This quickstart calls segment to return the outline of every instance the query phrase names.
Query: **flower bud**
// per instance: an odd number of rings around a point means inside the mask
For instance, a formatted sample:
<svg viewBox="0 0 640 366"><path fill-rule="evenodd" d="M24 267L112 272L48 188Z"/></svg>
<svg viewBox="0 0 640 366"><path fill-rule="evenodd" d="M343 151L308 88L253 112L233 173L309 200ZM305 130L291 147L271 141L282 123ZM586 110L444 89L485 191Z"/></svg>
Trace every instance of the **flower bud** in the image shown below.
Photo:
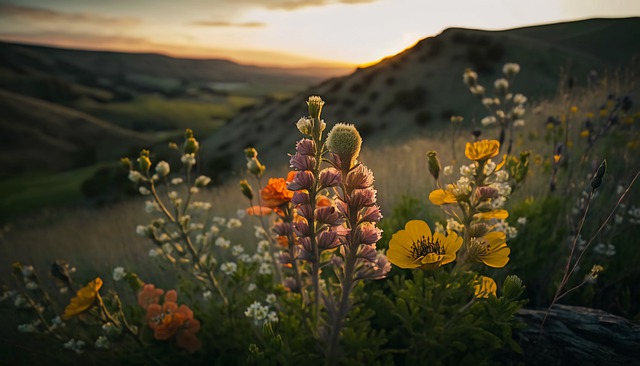
<svg viewBox="0 0 640 366"><path fill-rule="evenodd" d="M441 169L441 164L439 160L435 151L429 151L428 153L427 151L428 161L428 167L429 171L436 181L437 179L438 181L440 171Z"/></svg>
<svg viewBox="0 0 640 366"><path fill-rule="evenodd" d="M149 158L149 150L142 150L138 159L137 160L139 167L142 172L147 173L151 165L151 162Z"/></svg>
<svg viewBox="0 0 640 366"><path fill-rule="evenodd" d="M353 124L339 123L332 128L327 137L326 143L330 152L339 156L342 164L341 169L347 173L355 164L360 152L362 141L359 133Z"/></svg>
<svg viewBox="0 0 640 366"><path fill-rule="evenodd" d="M301 117L296 124L297 129L303 134L308 136L312 136L313 132L313 123L311 119L306 117Z"/></svg>
<svg viewBox="0 0 640 366"><path fill-rule="evenodd" d="M320 117L323 105L324 105L324 101L318 96L310 96L307 102L309 114L310 117L316 121L320 121Z"/></svg>
<svg viewBox="0 0 640 366"><path fill-rule="evenodd" d="M374 182L374 177L372 171L365 166L361 164L355 168L348 173L346 179L346 186L353 189L359 189L368 188L372 186Z"/></svg>
<svg viewBox="0 0 640 366"><path fill-rule="evenodd" d="M313 140L307 139L300 139L296 144L296 152L302 155L316 156L315 155L315 143Z"/></svg>
<svg viewBox="0 0 640 366"><path fill-rule="evenodd" d="M247 159L257 158L258 154L257 150L254 148L247 148L243 151L245 151L245 155Z"/></svg>
<svg viewBox="0 0 640 366"><path fill-rule="evenodd" d="M317 239L317 244L319 249L324 250L332 249L337 247L340 245L340 241L338 239L338 235L336 231L326 230L319 233Z"/></svg>
<svg viewBox="0 0 640 366"><path fill-rule="evenodd" d="M341 181L341 173L334 168L326 168L321 171L319 175L319 181L321 188L334 187L339 185Z"/></svg>
<svg viewBox="0 0 640 366"><path fill-rule="evenodd" d="M520 69L520 65L516 63L506 63L503 67L503 72L507 77L511 77L519 73Z"/></svg>
<svg viewBox="0 0 640 366"><path fill-rule="evenodd" d="M524 287L521 280L518 276L514 275L510 275L505 278L503 283L502 294L505 298L512 300L516 300L524 291Z"/></svg>
<svg viewBox="0 0 640 366"><path fill-rule="evenodd" d="M161 161L158 163L157 164L155 169L158 174L162 176L167 176L170 172L170 165L165 161Z"/></svg>
<svg viewBox="0 0 640 366"><path fill-rule="evenodd" d="M463 81L467 86L472 87L476 85L478 76L477 73L468 68L464 71L463 77Z"/></svg>
<svg viewBox="0 0 640 366"><path fill-rule="evenodd" d="M123 157L125 158L121 158L121 160L120 160L123 167L124 168L127 170L131 170L133 169L132 164L129 158L127 157Z"/></svg>
<svg viewBox="0 0 640 366"><path fill-rule="evenodd" d="M250 200L254 199L253 198L253 192L252 188L249 184L247 180L242 180L239 182L241 191L244 196Z"/></svg>
<svg viewBox="0 0 640 366"><path fill-rule="evenodd" d="M247 166L248 171L252 174L258 177L262 175L266 168L265 166L260 163L256 157L255 157L248 159Z"/></svg>
<svg viewBox="0 0 640 366"><path fill-rule="evenodd" d="M592 189L594 190L598 188L601 184L606 170L607 165L606 160L603 160L599 167L598 168L591 182Z"/></svg>
<svg viewBox="0 0 640 366"><path fill-rule="evenodd" d="M202 175L195 179L195 186L201 188L206 186L211 182L211 178L210 178L206 176Z"/></svg>

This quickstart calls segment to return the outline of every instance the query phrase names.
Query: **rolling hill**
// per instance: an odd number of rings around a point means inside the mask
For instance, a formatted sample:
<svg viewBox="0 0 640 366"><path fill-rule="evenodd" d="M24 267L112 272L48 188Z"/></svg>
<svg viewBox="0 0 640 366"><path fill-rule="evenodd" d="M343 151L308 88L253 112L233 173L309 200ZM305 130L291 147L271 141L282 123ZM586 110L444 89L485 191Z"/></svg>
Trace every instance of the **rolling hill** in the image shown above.
<svg viewBox="0 0 640 366"><path fill-rule="evenodd" d="M469 67L479 72L479 82L490 89L496 77L501 74L502 65L507 62L518 62L522 67L511 90L525 93L530 99L548 96L556 92L560 76L563 72L572 78L576 85L584 85L590 70L596 70L601 76L605 70L612 71L629 63L633 56L640 54L640 17L620 19L595 19L498 31L488 31L454 28L445 30L439 35L421 40L409 49L369 67L359 69L347 76L334 78L314 86L287 100L271 101L245 110L237 115L204 142L205 162L212 171L224 168L243 169L243 148L250 146L257 148L263 161L280 165L286 163L286 152L291 152L300 135L294 131L294 124L302 116L307 115L305 102L309 95L320 95L326 102L323 115L330 128L335 122L345 121L356 125L367 142L384 143L398 141L404 138L425 136L444 125L451 115L462 115L469 120L484 118L483 109L462 83L462 73Z"/></svg>

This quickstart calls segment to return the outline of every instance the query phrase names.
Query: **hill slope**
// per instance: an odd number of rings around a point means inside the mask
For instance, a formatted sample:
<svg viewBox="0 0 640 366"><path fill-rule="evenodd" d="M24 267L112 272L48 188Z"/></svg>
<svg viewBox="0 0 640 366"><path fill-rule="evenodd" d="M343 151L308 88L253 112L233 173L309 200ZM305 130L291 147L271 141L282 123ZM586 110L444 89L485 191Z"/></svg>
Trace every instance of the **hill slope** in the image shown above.
<svg viewBox="0 0 640 366"><path fill-rule="evenodd" d="M408 137L424 136L440 126L453 114L463 115L468 119L484 117L484 112L462 83L462 73L468 66L479 72L481 84L490 89L505 62L517 62L523 67L511 90L524 93L530 97L545 97L555 92L561 71L566 70L578 83L583 83L590 70L601 71L623 65L640 52L640 18L596 19L491 32L456 28L446 30L440 35L421 40L413 47L370 67L358 70L350 75L332 79L310 88L288 100L277 102L271 101L238 114L204 143L205 163L213 170L223 167L241 168L243 163L242 148L249 146L257 147L264 162L286 163L285 153L293 151L294 143L300 136L293 130L295 122L306 113L305 101L309 95L319 94L326 102L323 115L329 126L338 121L345 121L356 124L367 142L389 142Z"/></svg>

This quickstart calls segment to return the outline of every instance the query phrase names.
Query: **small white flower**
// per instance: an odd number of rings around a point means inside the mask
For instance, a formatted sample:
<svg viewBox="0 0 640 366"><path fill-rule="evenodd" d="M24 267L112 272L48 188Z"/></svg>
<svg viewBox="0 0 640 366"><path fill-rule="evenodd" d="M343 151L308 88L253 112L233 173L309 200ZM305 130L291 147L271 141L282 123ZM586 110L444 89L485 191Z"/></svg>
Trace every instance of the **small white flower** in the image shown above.
<svg viewBox="0 0 640 366"><path fill-rule="evenodd" d="M516 63L506 63L503 67L503 73L507 76L512 76L518 74L520 71L520 65Z"/></svg>
<svg viewBox="0 0 640 366"><path fill-rule="evenodd" d="M127 273L123 267L119 266L120 267L114 267L112 275L115 282L120 281L125 278L125 277Z"/></svg>
<svg viewBox="0 0 640 366"><path fill-rule="evenodd" d="M271 323L275 323L279 321L279 319L276 312L274 311L270 311L267 316L267 321Z"/></svg>
<svg viewBox="0 0 640 366"><path fill-rule="evenodd" d="M261 254L269 251L270 244L268 240L261 240L257 243L257 247L256 251Z"/></svg>
<svg viewBox="0 0 640 366"><path fill-rule="evenodd" d="M274 304L276 301L276 295L272 293L266 296L266 302L269 304Z"/></svg>
<svg viewBox="0 0 640 366"><path fill-rule="evenodd" d="M226 249L230 247L231 241L226 239L223 237L218 237L215 242L215 245L224 249Z"/></svg>
<svg viewBox="0 0 640 366"><path fill-rule="evenodd" d="M302 133L306 135L311 135L313 131L313 124L311 119L306 117L301 117L296 124L297 129Z"/></svg>
<svg viewBox="0 0 640 366"><path fill-rule="evenodd" d="M470 87L470 89L469 89L472 94L480 96L485 94L485 89L484 87L480 85L475 85L477 86Z"/></svg>
<svg viewBox="0 0 640 366"><path fill-rule="evenodd" d="M487 176L493 173L496 167L496 163L490 160L488 160L484 167L483 171L486 176L487 174Z"/></svg>
<svg viewBox="0 0 640 366"><path fill-rule="evenodd" d="M444 176L448 176L452 174L453 172L453 167L452 165L448 165L443 168L443 174Z"/></svg>
<svg viewBox="0 0 640 366"><path fill-rule="evenodd" d="M227 263L223 263L220 267L220 270L224 273L229 276L233 274L237 271L237 264L234 262L225 262Z"/></svg>
<svg viewBox="0 0 640 366"><path fill-rule="evenodd" d="M237 215L238 219L242 220L243 219L246 217L247 213L245 209L238 209L237 211Z"/></svg>
<svg viewBox="0 0 640 366"><path fill-rule="evenodd" d="M512 111L511 113L514 118L519 118L523 116L526 112L526 110L524 107L520 106L516 106Z"/></svg>
<svg viewBox="0 0 640 366"><path fill-rule="evenodd" d="M139 172L134 170L130 170L128 178L133 182L136 183L144 179L144 177Z"/></svg>
<svg viewBox="0 0 640 366"><path fill-rule="evenodd" d="M485 117L481 120L481 124L484 126L488 126L497 122L496 118L493 116L486 116L488 117Z"/></svg>
<svg viewBox="0 0 640 366"><path fill-rule="evenodd" d="M247 288L247 291L250 292L255 291L257 289L257 285L253 283L250 283Z"/></svg>
<svg viewBox="0 0 640 366"><path fill-rule="evenodd" d="M516 127L524 127L525 125L525 121L522 119L517 119L519 120L514 121L513 126Z"/></svg>
<svg viewBox="0 0 640 366"><path fill-rule="evenodd" d="M34 267L31 265L26 265L22 266L22 276L26 279L30 278L34 273Z"/></svg>
<svg viewBox="0 0 640 366"><path fill-rule="evenodd" d="M38 289L39 287L36 282L30 281L26 283L25 286L27 289L33 291Z"/></svg>
<svg viewBox="0 0 640 366"><path fill-rule="evenodd" d="M494 100L491 98L483 98L482 100L482 104L487 107L492 105L494 104Z"/></svg>
<svg viewBox="0 0 640 366"><path fill-rule="evenodd" d="M212 297L212 292L207 290L203 294L203 299L206 301L210 300Z"/></svg>
<svg viewBox="0 0 640 366"><path fill-rule="evenodd" d="M494 84L495 87L499 92L504 93L508 90L509 86L509 82L505 79L504 78L500 78L495 81Z"/></svg>
<svg viewBox="0 0 640 366"><path fill-rule="evenodd" d="M198 187L204 187L208 185L211 181L211 178L207 177L208 176L200 175L202 176L197 177L195 181L195 186Z"/></svg>
<svg viewBox="0 0 640 366"><path fill-rule="evenodd" d="M245 253L246 254L241 254L238 256L238 260L244 263L252 263L253 261L251 256Z"/></svg>
<svg viewBox="0 0 640 366"><path fill-rule="evenodd" d="M21 333L36 333L36 328L33 324L29 323L25 324L22 324L18 325L17 330Z"/></svg>
<svg viewBox="0 0 640 366"><path fill-rule="evenodd" d="M262 263L259 268L258 273L262 275L269 275L272 273L272 269L270 264L268 263Z"/></svg>
<svg viewBox="0 0 640 366"><path fill-rule="evenodd" d="M526 103L527 101L527 97L522 94L518 93L513 97L513 102L517 105L522 105Z"/></svg>
<svg viewBox="0 0 640 366"><path fill-rule="evenodd" d="M175 178L171 179L171 184L173 185L177 185L182 184L183 180L182 178Z"/></svg>
<svg viewBox="0 0 640 366"><path fill-rule="evenodd" d="M199 192L199 188L195 187L192 187L188 190L190 190L191 194L197 194Z"/></svg>
<svg viewBox="0 0 640 366"><path fill-rule="evenodd" d="M213 222L219 225L225 225L226 221L226 219L222 217L216 216L212 218L212 220Z"/></svg>
<svg viewBox="0 0 640 366"><path fill-rule="evenodd" d="M136 233L141 236L149 236L151 232L151 229L147 226L142 225L138 225L136 228Z"/></svg>
<svg viewBox="0 0 640 366"><path fill-rule="evenodd" d="M145 211L148 213L160 212L161 211L159 206L157 202L153 201L146 201L145 204Z"/></svg>
<svg viewBox="0 0 640 366"><path fill-rule="evenodd" d="M96 348L103 349L109 349L109 343L108 338L102 335L100 336L99 336L95 343Z"/></svg>
<svg viewBox="0 0 640 366"><path fill-rule="evenodd" d="M165 161L161 161L157 163L156 168L155 168L157 173L161 176L167 176L170 172L170 165Z"/></svg>
<svg viewBox="0 0 640 366"><path fill-rule="evenodd" d="M526 225L527 219L526 217L520 217L517 219L517 223L521 225Z"/></svg>
<svg viewBox="0 0 640 366"><path fill-rule="evenodd" d="M139 193L144 196L152 194L151 193L151 191L145 187L144 186L140 186L139 189Z"/></svg>
<svg viewBox="0 0 640 366"><path fill-rule="evenodd" d="M181 158L181 162L186 165L188 166L192 166L196 164L196 161L195 154L191 153L192 154L184 154Z"/></svg>
<svg viewBox="0 0 640 366"><path fill-rule="evenodd" d="M216 225L212 225L210 229L210 231L211 235L216 236L219 234L220 230Z"/></svg>
<svg viewBox="0 0 640 366"><path fill-rule="evenodd" d="M177 192L175 191L171 191L167 194L169 198L169 199L174 200L178 198L179 196Z"/></svg>
<svg viewBox="0 0 640 366"><path fill-rule="evenodd" d="M234 218L230 218L227 224L227 227L230 229L240 228L242 226L242 222L238 219Z"/></svg>
<svg viewBox="0 0 640 366"><path fill-rule="evenodd" d="M439 233L444 234L446 233L444 226L440 222L436 222L434 225L434 231Z"/></svg>
<svg viewBox="0 0 640 366"><path fill-rule="evenodd" d="M231 253L233 256L237 256L241 255L244 251L244 249L242 245L234 245L231 249Z"/></svg>
<svg viewBox="0 0 640 366"><path fill-rule="evenodd" d="M264 239L267 235L264 229L260 226L254 225L254 227L255 231L254 236L259 239Z"/></svg>
<svg viewBox="0 0 640 366"><path fill-rule="evenodd" d="M616 214L614 218L615 225L616 224L621 224L623 221L623 216L619 214Z"/></svg>

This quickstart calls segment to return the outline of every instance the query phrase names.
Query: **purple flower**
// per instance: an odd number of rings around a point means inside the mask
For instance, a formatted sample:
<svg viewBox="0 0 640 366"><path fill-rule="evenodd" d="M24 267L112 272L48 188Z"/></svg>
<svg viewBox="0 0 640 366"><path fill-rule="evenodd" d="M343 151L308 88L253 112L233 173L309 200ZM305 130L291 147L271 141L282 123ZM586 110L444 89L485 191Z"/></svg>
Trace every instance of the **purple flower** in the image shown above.
<svg viewBox="0 0 640 366"><path fill-rule="evenodd" d="M365 166L361 164L347 174L346 181L347 186L353 189L361 189L368 188L372 186L374 182L374 177L372 171Z"/></svg>
<svg viewBox="0 0 640 366"><path fill-rule="evenodd" d="M326 230L319 233L317 237L317 244L319 249L324 250L332 249L337 247L340 245L340 241L338 239L338 233L330 230Z"/></svg>
<svg viewBox="0 0 640 366"><path fill-rule="evenodd" d="M379 206L375 205L372 205L363 210L361 214L360 221L365 222L378 222L382 219L382 215Z"/></svg>
<svg viewBox="0 0 640 366"><path fill-rule="evenodd" d="M292 191L303 190L301 189L308 190L313 186L314 181L314 177L311 171L298 171L292 181L288 183L288 189Z"/></svg>
<svg viewBox="0 0 640 366"><path fill-rule="evenodd" d="M296 150L298 154L305 155L314 156L315 154L315 144L313 140L307 139L300 139L296 144Z"/></svg>
<svg viewBox="0 0 640 366"><path fill-rule="evenodd" d="M357 253L357 257L361 258L370 262L375 262L377 256L377 252L375 246L371 245L359 245Z"/></svg>
<svg viewBox="0 0 640 366"><path fill-rule="evenodd" d="M319 179L321 188L334 187L339 185L341 181L341 173L334 168L326 168L321 171L319 175Z"/></svg>
<svg viewBox="0 0 640 366"><path fill-rule="evenodd" d="M296 191L293 196L291 202L295 205L309 204L310 202L309 194L305 192L301 191Z"/></svg>
<svg viewBox="0 0 640 366"><path fill-rule="evenodd" d="M300 237L307 237L311 234L309 226L306 220L298 220L294 225L294 229L296 234Z"/></svg>
<svg viewBox="0 0 640 366"><path fill-rule="evenodd" d="M280 222L280 223L274 225L273 230L277 235L281 236L285 236L289 235L292 231L291 223L284 222Z"/></svg>
<svg viewBox="0 0 640 366"><path fill-rule="evenodd" d="M314 170L316 161L315 157L307 155L302 155L297 153L292 155L290 159L290 166L297 170L301 171L306 170Z"/></svg>
<svg viewBox="0 0 640 366"><path fill-rule="evenodd" d="M300 215L309 221L313 219L313 212L310 204L302 204L304 205L299 205L297 208L298 214Z"/></svg>
<svg viewBox="0 0 640 366"><path fill-rule="evenodd" d="M326 207L320 207L316 209L315 216L317 221L321 223L326 224L330 226L337 226L343 224L343 219L340 214L336 209L336 208L332 206Z"/></svg>
<svg viewBox="0 0 640 366"><path fill-rule="evenodd" d="M301 249L300 253L298 256L299 259L301 259L309 261L314 261L314 253L313 249L311 245L311 241L309 237L302 237L304 238L299 238L298 242L300 243Z"/></svg>
<svg viewBox="0 0 640 366"><path fill-rule="evenodd" d="M377 256L373 262L365 261L364 260L357 273L356 276L357 279L366 280L375 280L385 278L391 269L391 264L385 255L377 252Z"/></svg>
<svg viewBox="0 0 640 366"><path fill-rule="evenodd" d="M369 223L365 223L358 226L355 230L353 238L354 244L364 244L371 245L376 243L381 238L382 230Z"/></svg>
<svg viewBox="0 0 640 366"><path fill-rule="evenodd" d="M374 205L376 202L376 191L372 188L367 188L365 189L357 189L352 192L350 196L347 197L347 200L351 208L359 209L370 206Z"/></svg>

